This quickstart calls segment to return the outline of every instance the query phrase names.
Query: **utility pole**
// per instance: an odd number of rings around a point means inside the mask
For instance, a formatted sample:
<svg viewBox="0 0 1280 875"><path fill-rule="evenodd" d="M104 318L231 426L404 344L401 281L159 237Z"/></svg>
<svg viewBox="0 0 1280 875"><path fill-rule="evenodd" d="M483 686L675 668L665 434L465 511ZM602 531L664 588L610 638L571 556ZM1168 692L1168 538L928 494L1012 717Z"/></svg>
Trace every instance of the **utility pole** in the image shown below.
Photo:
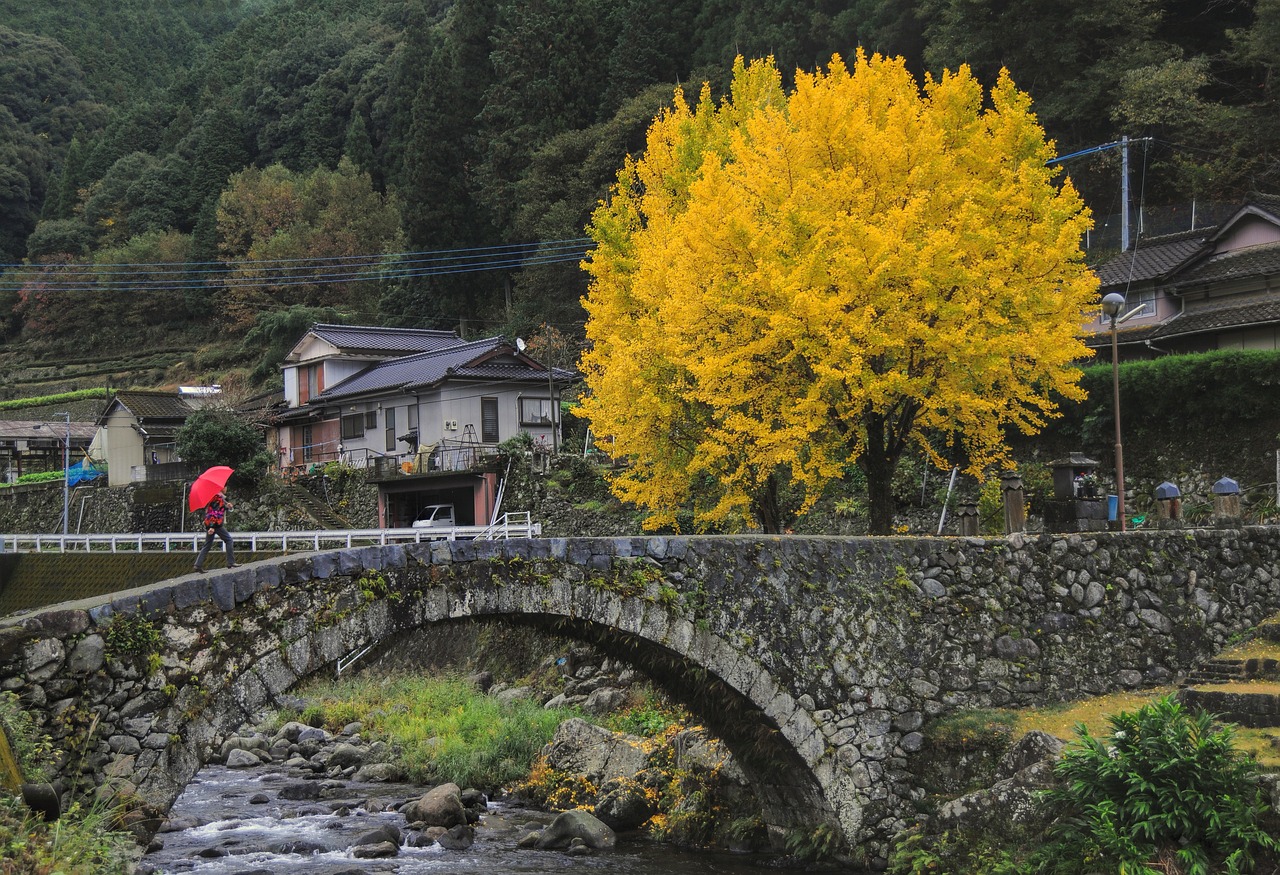
<svg viewBox="0 0 1280 875"><path fill-rule="evenodd" d="M1071 159L1119 147L1122 153L1121 192L1121 251L1128 251L1130 247L1130 236L1129 151L1130 143L1150 143L1151 137L1132 140L1125 135L1120 140L1078 151L1046 161L1045 166L1061 163Z"/></svg>

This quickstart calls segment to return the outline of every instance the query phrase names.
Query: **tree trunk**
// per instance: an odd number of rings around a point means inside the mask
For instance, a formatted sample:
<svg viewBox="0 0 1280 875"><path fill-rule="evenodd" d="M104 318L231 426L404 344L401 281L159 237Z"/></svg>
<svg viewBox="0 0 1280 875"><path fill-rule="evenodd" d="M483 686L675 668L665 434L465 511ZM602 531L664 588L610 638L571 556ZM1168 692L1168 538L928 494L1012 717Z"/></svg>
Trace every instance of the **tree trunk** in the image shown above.
<svg viewBox="0 0 1280 875"><path fill-rule="evenodd" d="M896 459L890 459L878 454L866 453L860 463L867 480L869 508L869 533L874 534L891 534L895 512L895 505L892 493L892 479L896 466Z"/></svg>
<svg viewBox="0 0 1280 875"><path fill-rule="evenodd" d="M763 532L767 534L782 534L782 522L778 499L778 489L776 475L771 474L766 483L756 494L752 502L753 513L757 520Z"/></svg>

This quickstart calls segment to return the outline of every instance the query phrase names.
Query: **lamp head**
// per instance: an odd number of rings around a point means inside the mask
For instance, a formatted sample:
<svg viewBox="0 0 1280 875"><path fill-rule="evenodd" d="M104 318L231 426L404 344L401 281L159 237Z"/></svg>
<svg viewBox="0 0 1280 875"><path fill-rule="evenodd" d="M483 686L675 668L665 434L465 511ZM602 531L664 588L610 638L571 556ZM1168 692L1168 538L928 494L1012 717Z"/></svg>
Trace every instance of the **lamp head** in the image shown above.
<svg viewBox="0 0 1280 875"><path fill-rule="evenodd" d="M1104 314L1110 317L1113 321L1124 306L1125 302L1125 297L1118 293L1113 292L1104 296L1101 302L1101 309Z"/></svg>

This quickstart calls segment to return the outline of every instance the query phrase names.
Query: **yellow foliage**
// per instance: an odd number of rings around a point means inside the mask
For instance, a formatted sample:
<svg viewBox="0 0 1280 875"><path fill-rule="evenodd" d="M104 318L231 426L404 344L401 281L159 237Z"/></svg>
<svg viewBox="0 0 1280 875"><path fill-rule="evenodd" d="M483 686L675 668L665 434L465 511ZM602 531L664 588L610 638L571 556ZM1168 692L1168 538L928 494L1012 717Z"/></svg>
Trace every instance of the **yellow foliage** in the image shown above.
<svg viewBox="0 0 1280 875"><path fill-rule="evenodd" d="M948 446L960 446L973 473L1005 460L1004 428L1034 433L1055 413L1053 397L1080 398L1076 360L1089 355L1078 338L1084 311L1096 297L1097 280L1084 265L1078 243L1090 220L1069 179L1056 184L1044 161L1053 155L1023 93L1002 73L985 106L983 90L966 68L918 85L901 60L858 53L851 67L835 56L825 72L798 73L794 91L785 94L773 60L736 62L731 95L716 105L707 86L692 109L677 92L674 107L653 120L642 158L628 158L607 201L599 206L587 231L598 245L586 261L589 350L580 362L590 391L582 406L596 434L614 438L617 453L634 461L612 481L617 496L648 508L650 527L676 524L676 510L691 500L698 527L744 525L770 477L782 472L803 490L806 510L854 462L862 466L870 483L873 523L900 453L915 443L939 465Z"/></svg>

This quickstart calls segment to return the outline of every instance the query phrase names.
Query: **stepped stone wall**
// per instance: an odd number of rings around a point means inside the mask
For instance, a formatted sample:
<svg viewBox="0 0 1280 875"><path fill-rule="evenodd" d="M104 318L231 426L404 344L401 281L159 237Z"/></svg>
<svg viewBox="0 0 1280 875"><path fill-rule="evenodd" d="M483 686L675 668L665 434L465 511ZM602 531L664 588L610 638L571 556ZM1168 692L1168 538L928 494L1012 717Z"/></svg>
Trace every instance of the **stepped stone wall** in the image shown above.
<svg viewBox="0 0 1280 875"><path fill-rule="evenodd" d="M1171 681L1280 608L1280 528L1235 529L1007 538L649 537L398 545L283 558L0 620L0 687L17 692L66 751L64 778L85 780L135 801L140 812L163 812L209 754L213 739L250 721L296 683L364 645L393 649L416 629L479 618L548 627L634 665L690 705L735 752L774 829L809 828L825 820L883 864L889 838L913 821L924 792L911 773L926 721L959 708L1036 704ZM111 646L115 624L145 618L158 634L155 654Z"/></svg>

